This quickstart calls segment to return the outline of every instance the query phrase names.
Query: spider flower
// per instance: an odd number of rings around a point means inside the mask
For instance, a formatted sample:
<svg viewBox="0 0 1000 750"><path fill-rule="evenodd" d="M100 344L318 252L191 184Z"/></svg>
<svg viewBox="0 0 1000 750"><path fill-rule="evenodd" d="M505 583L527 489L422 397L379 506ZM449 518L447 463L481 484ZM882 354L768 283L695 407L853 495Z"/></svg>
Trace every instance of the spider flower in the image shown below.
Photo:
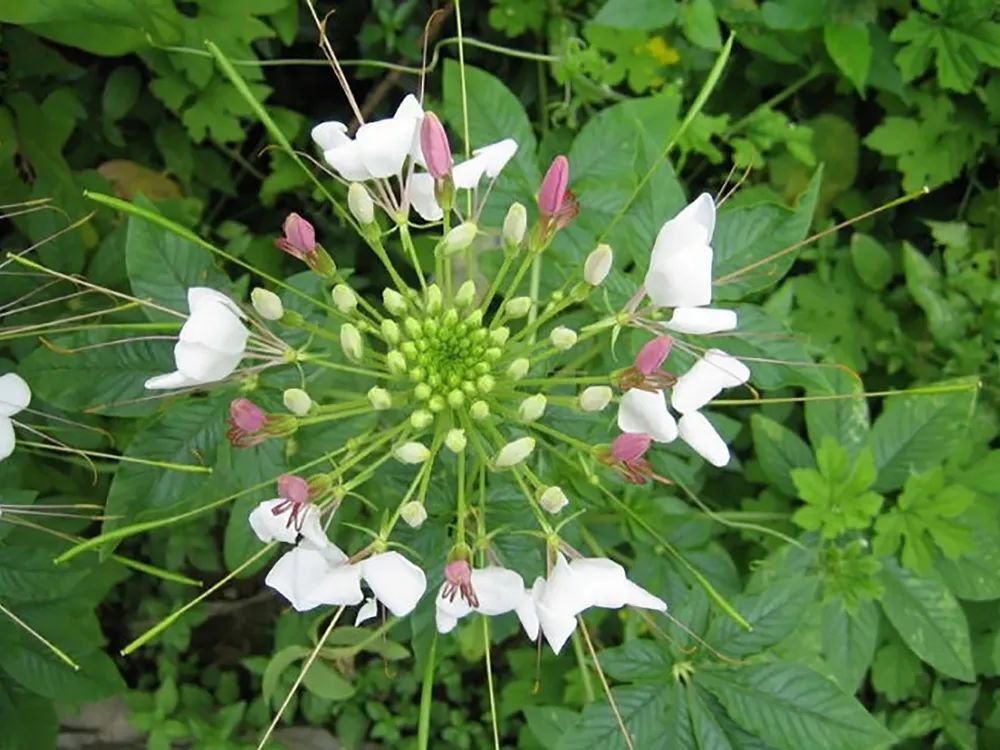
<svg viewBox="0 0 1000 750"><path fill-rule="evenodd" d="M8 373L0 377L0 462L10 456L14 449L16 442L12 417L27 407L31 399L31 391L25 380L15 373Z"/></svg>

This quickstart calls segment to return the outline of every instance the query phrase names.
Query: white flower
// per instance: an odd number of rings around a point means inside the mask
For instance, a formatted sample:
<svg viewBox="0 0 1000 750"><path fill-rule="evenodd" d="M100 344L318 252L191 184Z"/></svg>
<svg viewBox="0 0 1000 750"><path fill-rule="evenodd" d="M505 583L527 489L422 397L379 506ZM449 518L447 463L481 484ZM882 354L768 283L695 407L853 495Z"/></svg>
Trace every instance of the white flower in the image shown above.
<svg viewBox="0 0 1000 750"><path fill-rule="evenodd" d="M8 373L0 377L0 462L12 454L15 444L15 435L11 418L27 407L31 399L31 391L25 380L15 373Z"/></svg>
<svg viewBox="0 0 1000 750"><path fill-rule="evenodd" d="M236 303L224 294L209 288L191 287L187 295L190 313L179 334L179 339L174 349L176 371L148 379L145 383L146 389L166 389L196 386L219 381L229 376L236 368L243 357L249 333L241 320L243 316Z"/></svg>
<svg viewBox="0 0 1000 750"><path fill-rule="evenodd" d="M719 467L725 466L729 462L730 453L727 445L706 417L696 410L683 415L678 424L680 438L694 450L713 465Z"/></svg>
<svg viewBox="0 0 1000 750"><path fill-rule="evenodd" d="M401 617L411 613L426 590L426 576L420 568L395 551L390 551L373 555L359 563L363 579L371 589L376 600L382 603L395 617Z"/></svg>
<svg viewBox="0 0 1000 750"><path fill-rule="evenodd" d="M249 515L249 523L256 536L263 542L268 543L275 540L287 543L294 544L300 535L318 548L325 546L328 540L321 524L319 508L306 502L296 513L301 514L300 520L291 513L293 505L287 498L279 497L274 499L261 502Z"/></svg>
<svg viewBox="0 0 1000 750"><path fill-rule="evenodd" d="M476 188L484 175L490 179L495 179L516 152L518 147L516 141L510 138L473 150L473 157L452 167L451 175L455 188L468 190ZM409 196L411 204L418 214L427 221L439 221L443 216L443 211L438 202L435 192L435 180L429 173L421 172L411 175L409 187ZM420 163L424 162L421 154Z"/></svg>
<svg viewBox="0 0 1000 750"><path fill-rule="evenodd" d="M678 432L676 421L669 411L663 392L658 390L650 392L637 388L631 388L623 394L620 402L618 416L618 427L623 432L650 434L656 442L668 443L676 439Z"/></svg>
<svg viewBox="0 0 1000 750"><path fill-rule="evenodd" d="M406 158L419 152L418 137L423 111L415 96L408 95L403 100L392 117L367 123L359 127L353 139L347 133L347 125L336 121L324 122L314 127L311 133L313 139L322 150L325 161L345 179L352 182L391 177L401 173Z"/></svg>
<svg viewBox="0 0 1000 750"><path fill-rule="evenodd" d="M494 466L498 469L509 468L520 463L530 456L534 449L535 445L535 439L531 437L523 437L507 443L500 450L494 459Z"/></svg>
<svg viewBox="0 0 1000 750"><path fill-rule="evenodd" d="M666 328L682 333L705 334L734 329L737 323L736 313L730 310L702 309L712 301L712 274L713 252L711 242L715 226L715 204L709 193L703 193L662 226L655 241L644 283L648 296L658 306L675 308L672 319L663 324Z"/></svg>
<svg viewBox="0 0 1000 750"><path fill-rule="evenodd" d="M751 373L748 367L738 359L718 349L710 349L684 374L680 377L672 389L671 402L672 407L682 414L697 411L717 396L723 389L739 386L748 381Z"/></svg>
<svg viewBox="0 0 1000 750"><path fill-rule="evenodd" d="M628 579L623 567L607 558L581 558L568 563L562 553L557 553L555 563L547 579L537 578L531 590L542 634L557 655L576 628L576 615L591 607L618 609L626 605L666 612L667 606L665 602Z"/></svg>
<svg viewBox="0 0 1000 750"><path fill-rule="evenodd" d="M529 637L533 640L538 636L538 621L533 602L523 583L521 576L514 571L500 567L491 566L480 569L472 569L468 584L471 595L463 592L455 582L447 580L441 586L436 601L436 625L440 633L451 632L459 620L473 611L488 616L495 616L515 611Z"/></svg>

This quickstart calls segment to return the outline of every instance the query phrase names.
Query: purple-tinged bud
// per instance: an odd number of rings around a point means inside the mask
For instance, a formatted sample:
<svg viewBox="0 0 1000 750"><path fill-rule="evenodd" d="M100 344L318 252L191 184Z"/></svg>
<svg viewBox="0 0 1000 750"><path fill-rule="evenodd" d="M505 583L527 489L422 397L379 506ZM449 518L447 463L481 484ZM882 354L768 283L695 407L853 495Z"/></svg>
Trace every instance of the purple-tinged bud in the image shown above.
<svg viewBox="0 0 1000 750"><path fill-rule="evenodd" d="M304 504L309 501L310 491L309 483L304 478L290 474L283 474L277 479L278 492L279 496L295 504Z"/></svg>
<svg viewBox="0 0 1000 750"><path fill-rule="evenodd" d="M636 370L643 375L647 376L651 375L659 369L671 351L674 341L670 335L663 335L655 338L645 344L637 354L634 365Z"/></svg>
<svg viewBox="0 0 1000 750"><path fill-rule="evenodd" d="M558 155L552 162L542 181L538 196L538 203L540 214L546 218L555 216L560 210L566 197L569 178L569 161L564 155Z"/></svg>
<svg viewBox="0 0 1000 750"><path fill-rule="evenodd" d="M437 180L443 179L450 174L453 164L450 146L447 135L441 122L433 112L427 112L422 121L420 133L420 145L428 172Z"/></svg>
<svg viewBox="0 0 1000 750"><path fill-rule="evenodd" d="M445 582L441 591L441 597L453 602L457 594L472 607L479 607L479 602L472 585L472 568L466 559L455 559L448 563L444 570Z"/></svg>
<svg viewBox="0 0 1000 750"><path fill-rule="evenodd" d="M616 460L626 464L632 463L641 460L652 444L652 436L645 433L630 433L626 432L618 436L613 442L611 448L611 456Z"/></svg>
<svg viewBox="0 0 1000 750"><path fill-rule="evenodd" d="M237 398L230 403L230 428L226 434L231 444L237 447L250 447L258 444L264 440L266 436L263 431L267 423L267 417L264 411L250 400L245 398Z"/></svg>
<svg viewBox="0 0 1000 750"><path fill-rule="evenodd" d="M295 212L288 215L283 224L283 237L275 240L276 247L301 260L308 262L309 258L316 253L315 229L310 223Z"/></svg>

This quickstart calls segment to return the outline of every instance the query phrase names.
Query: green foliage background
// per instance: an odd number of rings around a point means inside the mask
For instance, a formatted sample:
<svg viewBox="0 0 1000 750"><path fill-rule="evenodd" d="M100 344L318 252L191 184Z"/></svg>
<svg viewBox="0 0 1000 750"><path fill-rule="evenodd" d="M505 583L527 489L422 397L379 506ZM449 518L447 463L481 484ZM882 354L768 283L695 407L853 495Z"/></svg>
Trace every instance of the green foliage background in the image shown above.
<svg viewBox="0 0 1000 750"><path fill-rule="evenodd" d="M749 177L720 217L715 274L725 275L806 236L927 185L930 195L856 223L720 288L720 299L741 299L741 337L724 343L732 353L798 362L755 368L755 384L770 397L853 393L925 388L915 395L768 404L727 410L724 425L740 458L734 471L713 472L681 455L661 459L686 492L623 487L621 512L597 524L601 540L631 542L628 563L649 589L665 592L673 614L711 648L675 628L667 644L610 612L600 623L602 658L619 706L641 748L991 748L1000 743L1000 454L997 450L1000 224L997 160L1000 117L1000 20L992 0L494 0L463 4L472 143L513 135L521 145L492 205L531 198L545 164L556 153L569 153L582 214L557 243L544 285L555 288L602 236L617 250L607 301L620 306L661 222L698 190L718 191L731 167ZM305 150L312 122L347 115L343 98L315 48L316 31L304 6L294 0L133 0L0 2L0 204L48 198L60 209L16 215L1 230L4 251L40 243L96 209L84 188L153 202L159 211L264 271L285 275L292 269L270 243L289 209L309 215L359 285L381 289L381 273L284 154L264 151L266 132L202 47L210 39L233 61L285 134ZM131 638L190 598L191 588L133 572L114 558L82 557L59 569L50 563L68 542L0 521L0 602L67 651L83 668L75 673L0 615L0 722L5 750L53 748L59 710L120 694L152 749L183 741L208 750L253 747L313 641L314 620L284 612L254 569L129 659L115 655ZM107 502L108 512L134 520L162 516L227 494L282 471L289 457L273 444L238 453L220 444L228 393L164 408L148 402L107 405L141 395L145 377L169 369L170 351L152 345L64 354L107 335L83 331L41 347L37 337L0 336L0 372L15 368L33 385L38 407L113 428L114 449L150 460L203 454L213 479L101 462L96 473L24 450L0 465L0 503ZM290 711L296 722L329 727L351 748L367 740L400 749L412 743L430 619L423 610L383 639L342 627ZM530 748L625 747L609 708L572 656L537 658L508 622L493 635L503 746ZM38 257L52 268L167 301L195 282L243 291L249 279L163 229L100 209L89 221L44 243ZM209 582L254 551L245 513L264 495L255 493L207 520L122 544L121 554ZM479 748L491 743L481 630L472 622L444 641L432 719L434 747ZM420 31L434 8L429 2L339 2L329 36L342 58L420 66ZM452 9L435 32L426 100L457 134L463 132ZM624 203L669 141L730 31L736 35L733 57L706 106L630 208ZM379 114L419 83L415 75L369 62L349 65L362 105ZM756 627L740 630L663 551L674 545ZM5 274L0 301L15 300L33 282ZM298 461L345 435L327 434L301 440ZM43 309L3 321L3 329L52 314ZM398 490L403 475L388 470L375 489ZM96 532L76 521L51 525L70 535ZM490 502L513 513L516 500L500 494ZM95 438L82 432L60 437L80 446ZM541 564L536 550L523 555L525 570ZM797 546L760 531L758 524L793 538Z"/></svg>

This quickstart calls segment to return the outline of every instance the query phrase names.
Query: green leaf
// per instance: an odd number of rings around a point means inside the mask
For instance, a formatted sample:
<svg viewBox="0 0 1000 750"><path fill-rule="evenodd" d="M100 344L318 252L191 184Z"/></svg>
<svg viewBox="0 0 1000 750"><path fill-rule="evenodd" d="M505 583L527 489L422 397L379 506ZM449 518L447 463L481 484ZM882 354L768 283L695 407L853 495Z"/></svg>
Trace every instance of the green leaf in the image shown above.
<svg viewBox="0 0 1000 750"><path fill-rule="evenodd" d="M206 481L211 475L207 472L179 470L168 466L205 467L211 464L217 444L223 439L228 411L228 399L222 398L180 401L149 426L136 434L125 453L127 457L156 462L163 465L123 462L117 470L108 493L106 512L111 517L104 522L103 532L109 531L136 521L164 518L188 508L200 498L199 491L209 489L212 485Z"/></svg>
<svg viewBox="0 0 1000 750"><path fill-rule="evenodd" d="M803 610L815 600L817 582L815 578L798 577L780 580L759 593L738 595L731 600L732 604L752 624L753 630L745 630L728 618L715 617L704 639L729 656L739 657L759 652L779 642L793 632L800 623Z"/></svg>
<svg viewBox="0 0 1000 750"><path fill-rule="evenodd" d="M972 548L955 561L939 555L934 566L953 594L962 600L977 601L1000 599L1000 536L995 527L995 519L981 520L974 517L965 519L972 523ZM987 506L986 515L993 509Z"/></svg>
<svg viewBox="0 0 1000 750"><path fill-rule="evenodd" d="M39 696L20 690L0 689L0 726L3 727L5 750L34 750L56 747L60 723L53 703Z"/></svg>
<svg viewBox="0 0 1000 750"><path fill-rule="evenodd" d="M852 261L855 269L864 284L874 291L881 291L892 278L893 272L892 257L882 244L870 236L862 233L856 233L852 236L850 249Z"/></svg>
<svg viewBox="0 0 1000 750"><path fill-rule="evenodd" d="M288 469L284 455L285 445L283 440L270 440L251 448L233 448L224 443L220 448L213 472L231 479L228 487L219 490L236 492L278 476ZM261 543L248 522L249 514L258 503L275 497L277 491L271 486L242 496L234 503L230 511L224 537L223 558L227 569L232 570L245 562L249 557L260 549ZM248 577L254 574L270 561L266 555L242 573L242 577Z"/></svg>
<svg viewBox="0 0 1000 750"><path fill-rule="evenodd" d="M682 26L686 37L697 46L712 51L718 51L722 45L722 37L712 0L691 0L681 6L681 14Z"/></svg>
<svg viewBox="0 0 1000 750"><path fill-rule="evenodd" d="M837 66L854 85L858 92L863 94L872 58L872 48L867 25L859 23L833 23L824 26L824 41L827 51Z"/></svg>
<svg viewBox="0 0 1000 750"><path fill-rule="evenodd" d="M725 710L712 694L694 682L676 682L667 694L670 700L667 717L667 733L660 741L662 747L679 750L774 750L772 746L747 733L729 718Z"/></svg>
<svg viewBox="0 0 1000 750"><path fill-rule="evenodd" d="M760 414L754 414L751 418L751 427L755 454L768 481L787 495L795 496L795 486L790 476L791 469L815 467L815 463L812 452L806 443L796 434L779 423Z"/></svg>
<svg viewBox="0 0 1000 750"><path fill-rule="evenodd" d="M773 663L746 666L736 670L706 669L697 672L695 683L706 688L724 705L733 719L752 734L784 750L801 750L805 748L822 748L826 750L851 750L874 747L892 740L892 735L865 710L854 698L840 690L836 685L809 669L795 664Z"/></svg>
<svg viewBox="0 0 1000 750"><path fill-rule="evenodd" d="M673 660L667 651L650 640L635 639L617 647L606 649L600 653L600 662L606 673L615 680L631 682L649 681L662 683L669 676Z"/></svg>
<svg viewBox="0 0 1000 750"><path fill-rule="evenodd" d="M340 701L351 697L355 692L354 686L327 664L317 660L310 667L303 679L303 684L305 688L315 695L325 700Z"/></svg>
<svg viewBox="0 0 1000 750"><path fill-rule="evenodd" d="M307 657L312 650L303 646L293 645L280 650L272 656L262 676L262 694L266 704L274 704L275 693L281 676L289 666Z"/></svg>
<svg viewBox="0 0 1000 750"><path fill-rule="evenodd" d="M943 583L935 579L918 577L902 568L891 559L884 562L881 578L885 589L881 604L884 613L902 639L917 656L945 675L969 682L975 680L968 624L964 613L958 602Z"/></svg>
<svg viewBox="0 0 1000 750"><path fill-rule="evenodd" d="M868 439L870 423L868 402L863 395L863 385L858 379L840 371L828 371L829 385L821 390L810 390L808 396L817 396L817 400L807 401L804 409L808 436L812 445L819 445L826 436L832 437L853 456L864 446ZM830 395L854 397L826 399L822 398Z"/></svg>
<svg viewBox="0 0 1000 750"><path fill-rule="evenodd" d="M806 237L814 216L822 174L821 168L814 175L795 208L791 209L771 203L763 203L720 211L713 239L714 257L715 299L727 301L743 299L748 293L772 287L787 274L800 250L791 248Z"/></svg>
<svg viewBox="0 0 1000 750"><path fill-rule="evenodd" d="M187 291L190 287L207 286L224 291L229 285L228 279L214 267L211 255L203 248L193 242L150 222L131 215L128 219L125 246L127 270L134 296L181 313L188 312ZM143 306L144 313L153 321L178 321L177 317L148 306ZM152 203L145 200L137 200L136 204L149 210L156 210Z"/></svg>
<svg viewBox="0 0 1000 750"><path fill-rule="evenodd" d="M861 601L853 612L847 608L843 600L838 597L826 603L823 614L822 645L825 660L830 671L843 690L851 695L857 692L873 659L878 638L879 610L872 601Z"/></svg>
<svg viewBox="0 0 1000 750"><path fill-rule="evenodd" d="M624 723L629 730L635 747L652 747L656 738L662 736L664 729L664 711L667 703L662 686L642 685L616 688L612 691L618 710ZM586 706L581 717L561 738L555 750L577 750L582 747L599 747L603 750L628 750L619 725L607 702L601 701Z"/></svg>
<svg viewBox="0 0 1000 750"><path fill-rule="evenodd" d="M528 728L542 747L555 747L561 738L578 720L579 716L576 712L561 706L529 706L523 709Z"/></svg>
<svg viewBox="0 0 1000 750"><path fill-rule="evenodd" d="M37 397L59 408L77 412L85 410L115 416L137 416L153 413L158 407L157 401L148 399L150 393L143 388L146 378L175 370L170 341L130 341L126 343L113 343L136 337L132 331L89 331L52 337L53 348L39 347L20 364L19 371L30 383Z"/></svg>
<svg viewBox="0 0 1000 750"><path fill-rule="evenodd" d="M593 23L618 28L647 30L663 28L671 24L677 16L677 0L608 0L593 18Z"/></svg>
<svg viewBox="0 0 1000 750"><path fill-rule="evenodd" d="M925 313L931 333L935 340L944 345L948 345L964 333L965 325L955 306L943 293L943 280L941 274L928 259L908 242L903 242L903 267L905 274L907 288L914 300Z"/></svg>
<svg viewBox="0 0 1000 750"><path fill-rule="evenodd" d="M879 476L873 488L882 492L900 488L912 472L919 472L938 465L948 456L965 433L975 403L978 381L974 378L966 378L922 387L928 389L955 387L953 392L893 396L886 399L884 411L875 422L871 434L871 443Z"/></svg>
<svg viewBox="0 0 1000 750"><path fill-rule="evenodd" d="M924 671L920 661L905 645L894 638L891 642L879 648L875 656L872 667L872 683L876 690L884 695L893 703L897 703L915 694Z"/></svg>
<svg viewBox="0 0 1000 750"><path fill-rule="evenodd" d="M881 506L883 499L881 495L868 489L875 479L874 461L870 451L865 450L852 460L848 453L832 437L824 437L815 457L819 469L792 469L791 474L798 496L807 504L795 512L792 521L808 530L820 530L824 538L833 539L848 530L867 528Z"/></svg>

